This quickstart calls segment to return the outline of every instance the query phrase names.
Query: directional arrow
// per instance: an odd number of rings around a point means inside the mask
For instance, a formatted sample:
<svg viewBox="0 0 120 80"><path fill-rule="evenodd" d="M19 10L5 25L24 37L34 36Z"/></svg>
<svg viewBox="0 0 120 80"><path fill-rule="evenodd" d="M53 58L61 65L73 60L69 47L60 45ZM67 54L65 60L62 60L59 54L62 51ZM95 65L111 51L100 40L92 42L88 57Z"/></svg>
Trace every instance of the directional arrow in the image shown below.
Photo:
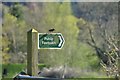
<svg viewBox="0 0 120 80"><path fill-rule="evenodd" d="M60 40L60 42L58 46L60 47L62 45L63 41L61 37L62 36L58 36Z"/></svg>

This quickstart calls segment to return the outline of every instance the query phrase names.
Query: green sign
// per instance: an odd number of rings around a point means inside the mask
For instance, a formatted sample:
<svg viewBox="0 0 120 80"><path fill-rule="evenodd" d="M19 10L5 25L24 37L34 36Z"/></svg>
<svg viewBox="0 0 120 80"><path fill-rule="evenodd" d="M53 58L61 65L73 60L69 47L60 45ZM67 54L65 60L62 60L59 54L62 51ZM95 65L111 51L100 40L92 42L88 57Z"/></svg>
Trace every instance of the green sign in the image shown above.
<svg viewBox="0 0 120 80"><path fill-rule="evenodd" d="M61 33L38 33L38 49L44 48L45 49L61 49L64 43L65 42L63 37Z"/></svg>

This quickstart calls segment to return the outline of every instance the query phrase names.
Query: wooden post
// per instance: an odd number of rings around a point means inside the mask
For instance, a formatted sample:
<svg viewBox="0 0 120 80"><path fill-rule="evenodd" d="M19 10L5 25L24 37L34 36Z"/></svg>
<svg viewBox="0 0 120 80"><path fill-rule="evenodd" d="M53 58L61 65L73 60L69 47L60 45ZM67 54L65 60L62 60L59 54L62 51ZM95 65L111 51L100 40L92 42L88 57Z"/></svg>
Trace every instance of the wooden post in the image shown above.
<svg viewBox="0 0 120 80"><path fill-rule="evenodd" d="M37 76L38 74L37 75L38 71L38 45L37 47L38 43L38 33L35 29L31 29L31 30L27 32L27 74L33 76Z"/></svg>

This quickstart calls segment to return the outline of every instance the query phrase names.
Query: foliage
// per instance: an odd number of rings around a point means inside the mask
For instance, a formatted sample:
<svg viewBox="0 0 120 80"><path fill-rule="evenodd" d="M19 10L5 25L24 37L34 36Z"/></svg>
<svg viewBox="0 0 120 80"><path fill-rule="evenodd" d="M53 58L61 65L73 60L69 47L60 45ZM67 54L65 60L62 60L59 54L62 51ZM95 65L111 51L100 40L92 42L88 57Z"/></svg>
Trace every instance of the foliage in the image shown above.
<svg viewBox="0 0 120 80"><path fill-rule="evenodd" d="M6 78L12 78L16 76L14 75L16 75L20 72L24 70L25 66L25 64L2 64L2 69L6 68L8 73L6 77L5 75Z"/></svg>
<svg viewBox="0 0 120 80"><path fill-rule="evenodd" d="M10 7L10 11L11 15L15 16L16 18L21 19L23 18L22 5L21 5L17 2L13 3Z"/></svg>
<svg viewBox="0 0 120 80"><path fill-rule="evenodd" d="M70 7L70 3L61 3L63 4L58 3L54 4L55 3L44 3L41 5L45 5L41 7L43 8L40 13L42 14L38 15L40 14L36 13L36 9L38 11L40 10L37 8L33 10L34 12L33 14L32 10L30 11L25 12L25 16L29 16L29 18L27 17L25 17L26 22L28 23L26 24L34 25L36 29L40 32L48 32L48 31L51 27L55 29L55 32L59 32L62 33L65 39L65 43L64 47L60 50L40 50L40 54L38 54L42 57L40 57L40 61L41 61L47 64L47 65L51 65L52 63L52 67L54 65L62 65L68 62L68 58L70 57L67 58L65 57L73 55L74 51L76 51L77 42L77 38L76 40L79 31L78 30L77 26L76 28L77 17L76 19L73 15L72 17L72 12ZM39 6L39 4L36 4L36 6ZM29 19L31 16L32 20ZM42 15L43 15L45 16L40 16ZM68 31L70 32L65 32ZM34 17L36 18L33 18ZM36 22L33 22L34 21Z"/></svg>
<svg viewBox="0 0 120 80"><path fill-rule="evenodd" d="M6 77L5 75L5 78L12 78L16 76L16 75L22 71L25 71L26 73L26 64L2 64L2 71L5 67L6 68L8 73ZM42 64L38 64L39 69L41 69L47 65Z"/></svg>
<svg viewBox="0 0 120 80"><path fill-rule="evenodd" d="M63 65L67 67L68 66L78 68L85 70L99 70L100 68L100 59L96 53L95 47L89 47L91 46L87 44L91 42L93 42L92 41L90 33L90 30L93 36L94 34L94 40L95 38L97 48L99 48L104 51L109 52L113 47L109 48L105 46L107 46L107 44L100 34L104 35L104 30L107 30L108 37L114 34L117 35L116 31L117 27L116 22L117 24L117 15L116 4L112 5L112 3L101 3L103 4L95 3L94 4L88 3L69 3L71 2L63 3L60 2L56 3L53 2L49 3L26 3L26 5L22 5L19 3L12 4L10 7L3 5L3 22L2 43L3 43L2 47L3 61L4 63L8 63L7 60L11 63L25 63L26 61L27 45L27 31L32 28L34 28L39 31L37 32L44 33L48 33L49 28L53 28L55 29L54 33L62 33L65 40L65 43L62 49L58 50L52 50L40 49L39 52L39 63L43 63L48 66L59 66ZM115 44L117 44L117 41L115 41ZM116 37L115 40L117 40ZM94 43L91 44L94 45Z"/></svg>
<svg viewBox="0 0 120 80"><path fill-rule="evenodd" d="M64 47L60 50L41 50L39 55L41 56L39 60L49 65L61 65L66 64L71 66L75 66L73 65L79 61L75 58L83 53L80 51L78 51L80 46L77 45L79 44L77 41L78 33L79 31L76 25L78 21L79 21L83 24L85 24L83 19L79 20L77 18L72 15L72 11L70 5L72 4L68 3L55 3L57 4L51 3L44 3L42 7L42 8L39 9L39 4L35 4L37 5L33 11L28 8L23 9L25 22L22 20L20 20L18 21L16 16L10 14L9 11L4 13L4 18L3 33L6 33L10 35L6 35L10 42L9 49L10 47L9 51L12 53L17 53L20 51L24 52L25 50L26 52L26 37L24 32L28 31L25 29L29 28L28 29L33 26L35 26L35 28L41 32L47 32L51 27L55 28L55 32L61 32L63 35L65 39L65 43ZM29 27L27 27L26 24L29 25L33 25ZM45 15L46 16L41 16L41 15ZM40 13L42 14L38 14L38 12ZM6 9L7 8L3 9L6 10ZM84 47L85 48L88 46ZM85 51L84 49L83 52ZM84 64L82 61L81 62ZM49 10L48 8L49 6Z"/></svg>
<svg viewBox="0 0 120 80"><path fill-rule="evenodd" d="M2 35L2 40L3 46L2 44L3 51L2 49L3 53L3 56L12 55L10 54L5 54L8 53L16 53L16 54L21 51L24 52L25 52L25 47L27 46L23 43L26 43L26 38L25 40L23 39L27 36L23 36L23 33L26 32L26 26L25 22L21 20L22 21L19 20L18 22L17 18L9 13L8 14L9 11L10 10L4 7L5 9L4 10L4 14L3 19L4 17L3 23L3 27L2 32L3 30ZM5 59L8 59L9 61L10 57L9 59L7 58ZM19 37L16 36L20 35L19 36ZM22 44L18 44L19 43L20 43ZM22 43L21 42L22 40ZM4 62L4 59L3 60Z"/></svg>
<svg viewBox="0 0 120 80"><path fill-rule="evenodd" d="M113 3L113 5L110 3L106 3L106 4L104 3L100 4L96 3L93 5L90 3L83 3L82 5L78 5L78 7L80 7L79 11L80 9L84 14L81 16L84 17L86 20L86 24L83 25L87 28L85 28L80 26L81 24L82 23L78 22L79 29L83 32L84 35L80 35L79 38L79 40L84 42L86 43L95 49L97 55L100 60L100 64L101 64L104 69L105 67L106 72L108 76L112 76L117 77L119 75L118 68L119 62L118 64L119 55L118 44L117 46L118 39L118 35L117 28L118 30L117 26L118 27L117 21L118 23L117 18L117 14L118 12L117 7L117 3ZM73 3L73 8L75 8L74 4ZM93 8L93 6L96 6L96 8ZM76 16L79 16L79 14L76 14ZM84 9L82 8L83 6L85 7ZM108 7L112 9L107 9ZM92 14L92 13L96 13L97 14ZM87 8L88 6L89 8L89 9ZM100 5L98 6L95 5ZM80 32L79 34L81 34ZM90 35L87 35L88 34Z"/></svg>

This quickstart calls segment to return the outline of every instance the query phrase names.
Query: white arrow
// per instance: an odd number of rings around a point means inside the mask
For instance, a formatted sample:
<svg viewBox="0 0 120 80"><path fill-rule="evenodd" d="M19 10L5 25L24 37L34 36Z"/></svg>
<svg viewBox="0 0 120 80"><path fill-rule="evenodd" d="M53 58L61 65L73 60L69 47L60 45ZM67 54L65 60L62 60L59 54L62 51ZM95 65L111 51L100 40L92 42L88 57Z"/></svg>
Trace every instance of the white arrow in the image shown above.
<svg viewBox="0 0 120 80"><path fill-rule="evenodd" d="M60 46L58 47L62 46L62 40L61 36L57 36L60 38L60 42L58 46Z"/></svg>

